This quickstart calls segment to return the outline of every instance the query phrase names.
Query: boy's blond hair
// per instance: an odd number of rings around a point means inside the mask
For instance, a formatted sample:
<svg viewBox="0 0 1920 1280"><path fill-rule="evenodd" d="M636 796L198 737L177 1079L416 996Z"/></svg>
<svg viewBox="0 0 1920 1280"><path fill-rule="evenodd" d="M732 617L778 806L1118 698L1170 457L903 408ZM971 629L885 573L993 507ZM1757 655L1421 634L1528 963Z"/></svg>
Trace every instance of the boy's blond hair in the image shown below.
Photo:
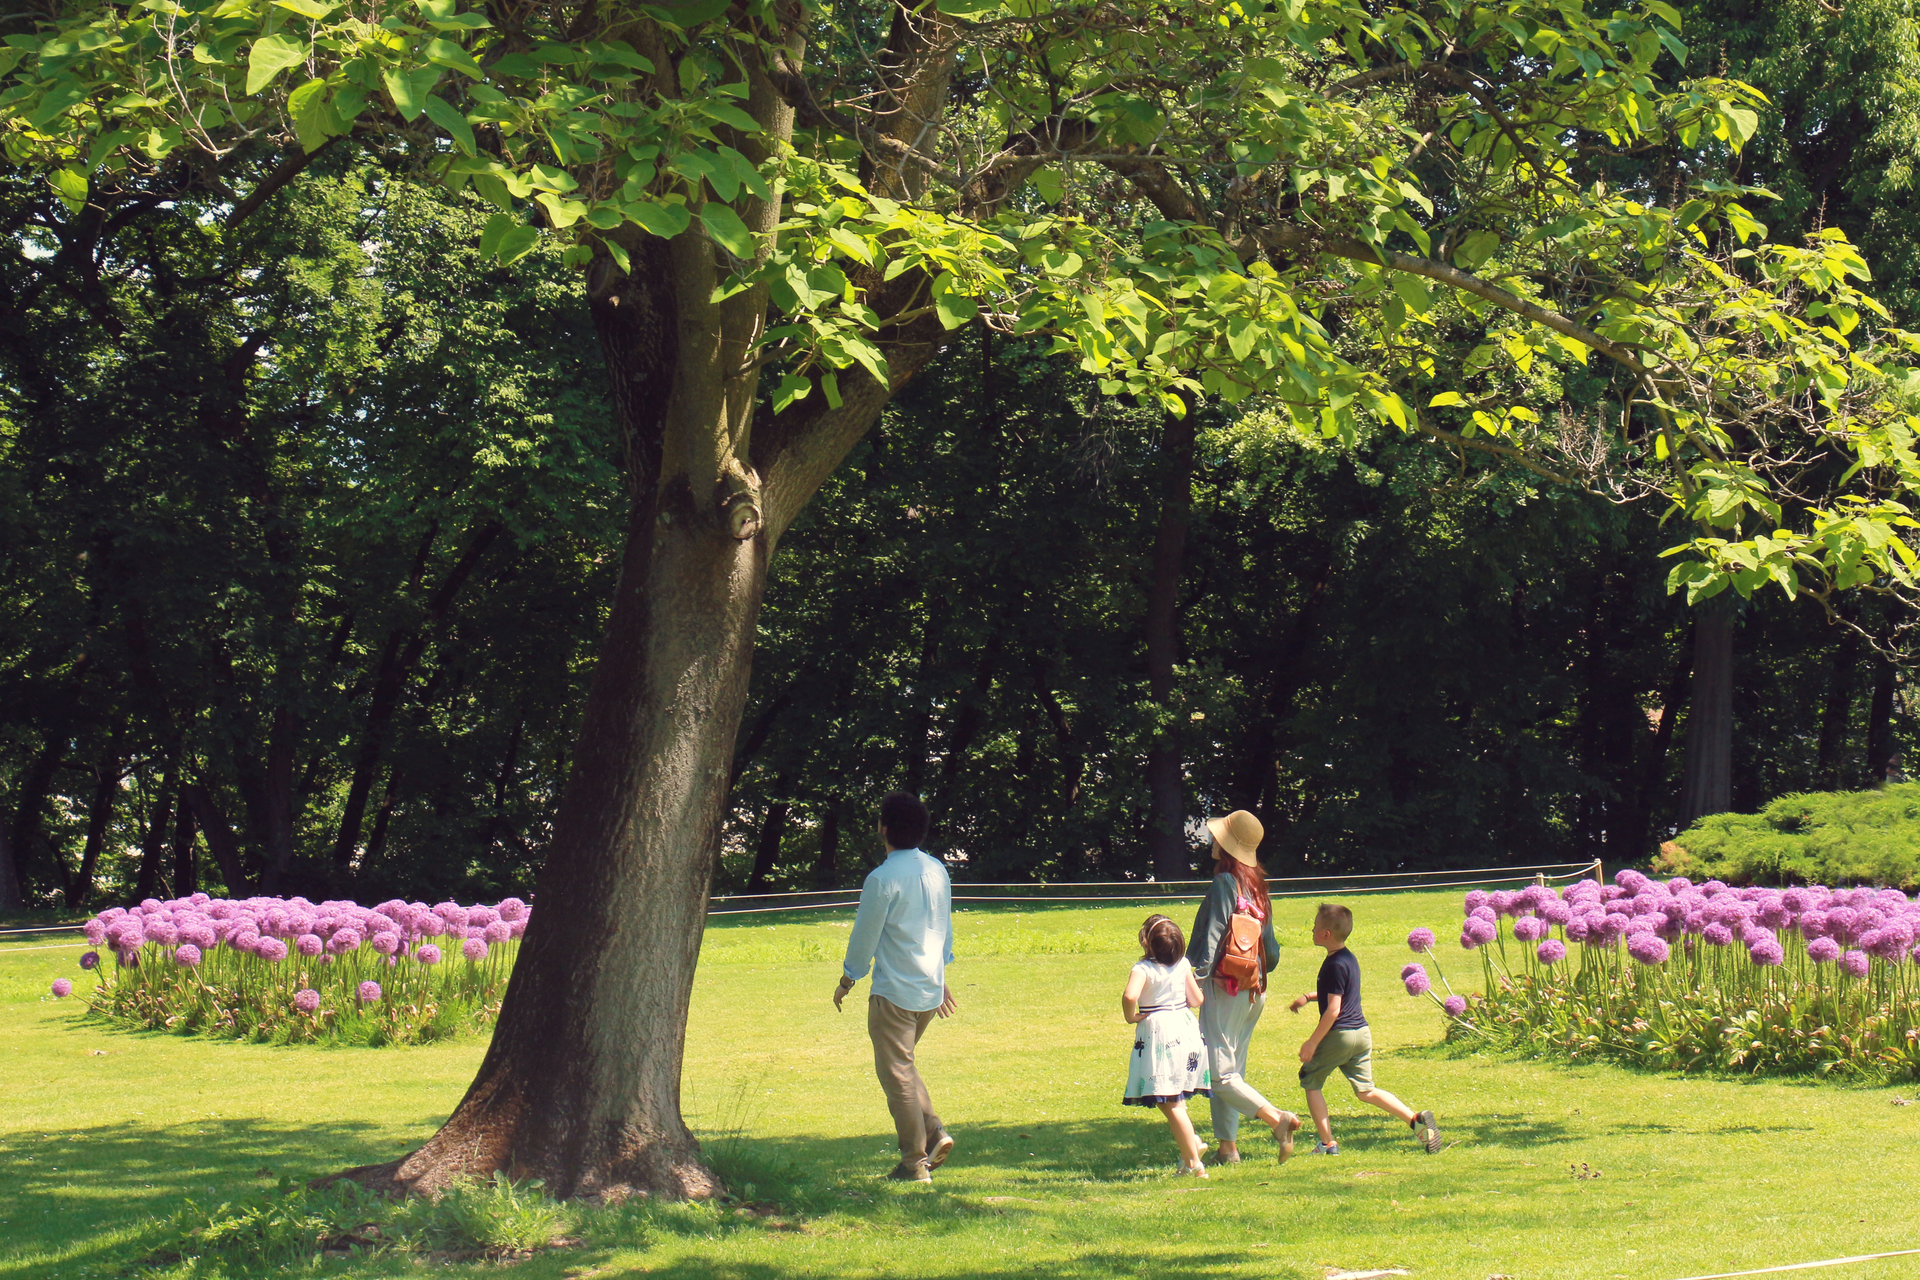
<svg viewBox="0 0 1920 1280"><path fill-rule="evenodd" d="M1353 918L1351 910L1343 905L1322 903L1318 908L1314 920L1315 929L1325 929L1334 935L1337 941L1343 942L1350 936L1353 926Z"/></svg>

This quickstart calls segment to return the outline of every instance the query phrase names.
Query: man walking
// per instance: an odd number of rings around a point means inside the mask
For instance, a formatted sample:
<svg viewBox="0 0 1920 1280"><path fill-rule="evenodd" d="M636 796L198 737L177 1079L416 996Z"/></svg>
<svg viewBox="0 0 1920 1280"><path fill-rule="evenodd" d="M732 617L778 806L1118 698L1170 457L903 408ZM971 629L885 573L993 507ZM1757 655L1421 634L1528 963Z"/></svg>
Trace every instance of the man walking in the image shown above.
<svg viewBox="0 0 1920 1280"><path fill-rule="evenodd" d="M944 982L944 967L952 961L951 888L945 865L919 848L929 829L929 813L920 799L909 792L887 794L880 806L879 832L888 853L885 861L865 878L843 966L843 975L833 997L836 1010L859 979L874 970L867 1018L876 1071L896 1127L901 1160L888 1178L925 1183L949 1155L955 1143L938 1118L915 1063L915 1047L934 1016L949 1017L957 1007Z"/></svg>

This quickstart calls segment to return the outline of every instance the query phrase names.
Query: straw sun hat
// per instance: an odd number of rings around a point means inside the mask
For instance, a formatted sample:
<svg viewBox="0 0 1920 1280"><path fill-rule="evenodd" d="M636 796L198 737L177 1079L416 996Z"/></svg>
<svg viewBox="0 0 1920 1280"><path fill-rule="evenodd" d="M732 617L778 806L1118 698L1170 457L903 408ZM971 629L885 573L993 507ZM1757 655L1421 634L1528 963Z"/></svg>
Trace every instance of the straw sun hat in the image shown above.
<svg viewBox="0 0 1920 1280"><path fill-rule="evenodd" d="M1223 817L1208 820L1207 827L1212 836L1231 857L1245 865L1252 866L1256 864L1256 851L1264 835L1263 826L1253 814L1244 810L1237 810Z"/></svg>

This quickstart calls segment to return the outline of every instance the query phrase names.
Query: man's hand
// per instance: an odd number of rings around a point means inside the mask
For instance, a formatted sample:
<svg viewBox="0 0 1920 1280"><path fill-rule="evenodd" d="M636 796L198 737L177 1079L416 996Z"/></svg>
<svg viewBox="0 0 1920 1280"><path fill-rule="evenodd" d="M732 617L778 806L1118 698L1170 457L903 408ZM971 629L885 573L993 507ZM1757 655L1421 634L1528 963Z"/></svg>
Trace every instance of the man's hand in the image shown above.
<svg viewBox="0 0 1920 1280"><path fill-rule="evenodd" d="M851 990L853 984L843 977L836 987L832 999L836 1011L842 1011L842 1002L844 998Z"/></svg>
<svg viewBox="0 0 1920 1280"><path fill-rule="evenodd" d="M943 999L936 1011L939 1017L944 1018L950 1017L956 1012L957 1004L949 988L943 986Z"/></svg>
<svg viewBox="0 0 1920 1280"><path fill-rule="evenodd" d="M1318 995L1310 994L1296 997L1289 1005L1289 1012L1297 1015L1307 1004L1316 1000Z"/></svg>

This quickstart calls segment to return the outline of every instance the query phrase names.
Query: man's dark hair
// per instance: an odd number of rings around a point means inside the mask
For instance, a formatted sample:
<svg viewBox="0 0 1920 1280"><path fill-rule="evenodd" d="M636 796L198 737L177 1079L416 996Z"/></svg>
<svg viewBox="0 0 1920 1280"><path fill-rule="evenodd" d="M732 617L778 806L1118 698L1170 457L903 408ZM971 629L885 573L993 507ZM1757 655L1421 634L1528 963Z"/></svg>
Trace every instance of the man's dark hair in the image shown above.
<svg viewBox="0 0 1920 1280"><path fill-rule="evenodd" d="M880 821L888 844L895 848L916 848L925 840L930 824L930 816L925 805L919 797L910 792L896 791L884 797L880 805Z"/></svg>

